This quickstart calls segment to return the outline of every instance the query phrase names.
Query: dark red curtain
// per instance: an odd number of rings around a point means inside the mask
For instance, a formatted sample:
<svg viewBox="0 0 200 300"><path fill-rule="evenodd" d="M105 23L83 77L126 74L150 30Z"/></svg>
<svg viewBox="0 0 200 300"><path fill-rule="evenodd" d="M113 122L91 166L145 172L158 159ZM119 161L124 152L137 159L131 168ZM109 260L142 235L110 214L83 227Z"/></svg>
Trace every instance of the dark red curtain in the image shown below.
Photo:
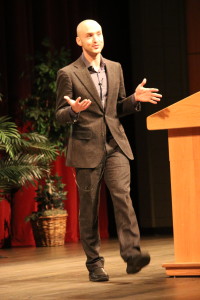
<svg viewBox="0 0 200 300"><path fill-rule="evenodd" d="M26 58L33 55L38 51L44 38L49 38L53 45L58 48L64 46L71 51L71 60L75 59L79 56L80 51L75 43L75 30L77 23L86 18L95 18L97 6L92 5L92 0L87 2L87 6L83 1L75 0L71 1L63 0L56 1L50 0L33 1L29 0L14 1L0 0L0 34L1 38L0 49L0 94L2 92L4 101L0 105L0 114L9 116L18 123L20 123L19 103L19 99L26 97L31 92L31 81L27 78L20 78L21 72L31 73L31 67L30 62ZM35 245L30 224L25 222L25 217L35 210L35 193L33 187L25 188L16 193L11 204L4 200L0 203L0 247L19 246L31 246ZM59 157L54 165L54 171L63 178L68 194L65 202L65 206L68 212L66 241L75 242L79 240L78 219L79 204L78 195L72 168L65 166L65 161L64 157ZM108 222L105 185L103 183L101 193L100 216L100 233L102 238L108 238Z"/></svg>

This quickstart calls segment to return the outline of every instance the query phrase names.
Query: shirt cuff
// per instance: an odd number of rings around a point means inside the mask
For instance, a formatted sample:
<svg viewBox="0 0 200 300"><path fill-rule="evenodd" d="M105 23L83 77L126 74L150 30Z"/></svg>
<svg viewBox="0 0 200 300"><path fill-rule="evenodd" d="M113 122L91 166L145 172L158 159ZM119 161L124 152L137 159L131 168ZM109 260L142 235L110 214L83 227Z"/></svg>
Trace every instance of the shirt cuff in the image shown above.
<svg viewBox="0 0 200 300"><path fill-rule="evenodd" d="M77 113L72 110L72 108L70 108L69 112L70 116L74 123L75 122L79 119L78 118L80 113Z"/></svg>
<svg viewBox="0 0 200 300"><path fill-rule="evenodd" d="M141 102L140 101L136 101L134 95L135 94L132 94L131 99L136 111L141 111Z"/></svg>

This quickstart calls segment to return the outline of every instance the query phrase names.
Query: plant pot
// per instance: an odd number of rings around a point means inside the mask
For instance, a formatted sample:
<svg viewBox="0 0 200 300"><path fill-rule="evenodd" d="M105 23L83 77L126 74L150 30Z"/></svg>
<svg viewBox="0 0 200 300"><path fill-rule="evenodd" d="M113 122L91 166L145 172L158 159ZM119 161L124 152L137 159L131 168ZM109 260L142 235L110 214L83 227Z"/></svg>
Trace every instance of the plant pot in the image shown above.
<svg viewBox="0 0 200 300"><path fill-rule="evenodd" d="M34 237L35 241L37 247L57 246L64 245L65 241L66 227L67 218L67 214L62 214L64 215L59 215L43 217L40 217L36 220L31 220L31 223Z"/></svg>

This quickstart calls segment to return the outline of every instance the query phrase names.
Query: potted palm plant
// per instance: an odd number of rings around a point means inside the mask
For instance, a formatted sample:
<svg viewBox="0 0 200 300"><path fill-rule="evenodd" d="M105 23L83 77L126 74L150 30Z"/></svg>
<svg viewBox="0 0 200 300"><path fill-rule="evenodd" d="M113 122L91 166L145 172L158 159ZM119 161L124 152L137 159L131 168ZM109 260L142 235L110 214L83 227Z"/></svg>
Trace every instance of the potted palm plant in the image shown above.
<svg viewBox="0 0 200 300"><path fill-rule="evenodd" d="M26 185L36 185L38 180L40 180L50 174L51 167L51 163L57 155L57 147L49 142L46 137L37 133L21 133L19 132L15 123L10 121L10 118L6 116L2 116L0 119L0 200L6 199L11 207L11 221L13 209L12 208L14 196L17 191ZM7 240L11 241L11 234ZM10 241L7 245L10 246Z"/></svg>
<svg viewBox="0 0 200 300"><path fill-rule="evenodd" d="M36 194L36 200L38 204L38 210L30 215L26 219L31 221L33 231L37 246L55 246L63 244L66 230L66 224L67 212L64 208L63 202L66 198L67 193L64 189L65 185L61 182L61 177L51 175L50 163L54 160L57 155L57 147L48 142L48 138L37 133L21 133L19 132L15 123L10 121L6 115L0 118L0 200L5 199L12 205L12 200L15 193L26 184L37 185Z"/></svg>

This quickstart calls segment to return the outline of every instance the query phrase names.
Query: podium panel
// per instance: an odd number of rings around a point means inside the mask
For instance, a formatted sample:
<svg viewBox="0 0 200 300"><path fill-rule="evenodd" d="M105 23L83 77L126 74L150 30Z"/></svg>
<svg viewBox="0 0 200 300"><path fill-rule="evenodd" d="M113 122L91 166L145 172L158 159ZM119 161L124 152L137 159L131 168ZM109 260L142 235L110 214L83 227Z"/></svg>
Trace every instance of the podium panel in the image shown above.
<svg viewBox="0 0 200 300"><path fill-rule="evenodd" d="M200 224L200 127L198 128L192 128L169 130L168 134L169 138L169 147L170 169L171 178L172 198L173 221L174 233L174 239L175 261L179 263L182 262L193 262L200 263L200 236L199 232Z"/></svg>

